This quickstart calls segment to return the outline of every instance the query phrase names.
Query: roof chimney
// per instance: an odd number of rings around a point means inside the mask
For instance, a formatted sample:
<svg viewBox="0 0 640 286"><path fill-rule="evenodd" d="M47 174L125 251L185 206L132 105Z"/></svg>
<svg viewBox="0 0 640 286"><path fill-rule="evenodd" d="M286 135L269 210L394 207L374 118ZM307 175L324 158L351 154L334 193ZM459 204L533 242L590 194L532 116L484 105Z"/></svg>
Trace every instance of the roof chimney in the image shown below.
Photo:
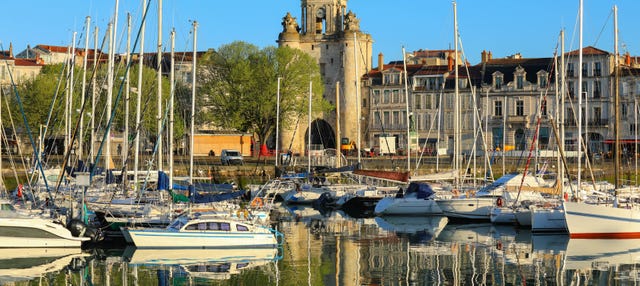
<svg viewBox="0 0 640 286"><path fill-rule="evenodd" d="M13 53L13 49L12 42L10 42L9 47L9 55L7 55L11 58L15 57L14 56Z"/></svg>
<svg viewBox="0 0 640 286"><path fill-rule="evenodd" d="M384 67L384 58L383 53L379 53L378 56L378 71L383 71Z"/></svg>
<svg viewBox="0 0 640 286"><path fill-rule="evenodd" d="M492 59L492 52L490 51L489 50L487 58L488 60L486 61L491 61Z"/></svg>
<svg viewBox="0 0 640 286"><path fill-rule="evenodd" d="M631 66L631 58L629 53L628 51L625 55L625 65L630 66Z"/></svg>
<svg viewBox="0 0 640 286"><path fill-rule="evenodd" d="M453 69L454 61L452 56L450 52L447 58L447 61L448 71L452 71Z"/></svg>
<svg viewBox="0 0 640 286"><path fill-rule="evenodd" d="M486 50L483 50L481 53L481 63L483 63L487 62L487 54Z"/></svg>

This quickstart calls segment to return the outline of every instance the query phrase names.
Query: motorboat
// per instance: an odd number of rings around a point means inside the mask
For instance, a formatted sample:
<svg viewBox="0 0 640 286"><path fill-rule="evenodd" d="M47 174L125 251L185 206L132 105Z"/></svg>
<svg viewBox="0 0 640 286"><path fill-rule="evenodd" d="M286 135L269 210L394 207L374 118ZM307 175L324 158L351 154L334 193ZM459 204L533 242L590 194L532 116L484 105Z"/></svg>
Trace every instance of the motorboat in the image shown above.
<svg viewBox="0 0 640 286"><path fill-rule="evenodd" d="M283 241L283 235L279 232L262 225L253 223L247 220L235 219L228 216L222 216L218 213L185 213L177 218L164 229L144 228L137 228L127 227L122 229L126 238L134 243L137 248L217 248L252 247L274 247Z"/></svg>
<svg viewBox="0 0 640 286"><path fill-rule="evenodd" d="M62 223L55 219L43 216L34 216L25 214L18 212L8 200L0 200L0 248L37 248L41 247L45 248L66 247L81 247L82 243L90 240L93 238L79 234L84 234L87 228L81 221L74 220L69 225L70 229L66 228ZM96 234L92 230L85 235Z"/></svg>
<svg viewBox="0 0 640 286"><path fill-rule="evenodd" d="M435 201L435 193L429 184L425 183L411 182L404 193L400 189L396 196L392 197L386 197L380 200L376 205L374 211L376 215L423 215L442 214L442 210Z"/></svg>

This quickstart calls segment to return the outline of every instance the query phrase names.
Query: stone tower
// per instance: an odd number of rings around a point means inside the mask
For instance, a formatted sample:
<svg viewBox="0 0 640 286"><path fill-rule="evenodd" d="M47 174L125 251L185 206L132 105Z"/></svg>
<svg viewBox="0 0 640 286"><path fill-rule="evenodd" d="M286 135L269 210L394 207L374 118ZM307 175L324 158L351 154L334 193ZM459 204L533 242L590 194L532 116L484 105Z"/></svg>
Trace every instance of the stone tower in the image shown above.
<svg viewBox="0 0 640 286"><path fill-rule="evenodd" d="M339 100L340 137L346 137L353 141L357 139L357 121L361 116L357 114L359 99L361 103L363 96L356 96L356 84L358 79L371 69L372 55L372 39L370 35L360 31L359 20L353 12L347 12L346 6L347 0L301 0L300 24L289 12L283 19L283 31L279 35L278 41L279 46L287 46L305 51L317 60L319 65L324 84L324 98L336 105L336 83L340 81ZM325 148L339 148L336 144L336 110L322 114L314 114L312 128L319 126L317 131L312 129L312 144L323 144ZM280 138L284 149L288 148L291 140L293 151L303 154L306 149L308 127L307 120L302 120L297 130L281 130ZM364 122L361 122L361 134L365 129Z"/></svg>

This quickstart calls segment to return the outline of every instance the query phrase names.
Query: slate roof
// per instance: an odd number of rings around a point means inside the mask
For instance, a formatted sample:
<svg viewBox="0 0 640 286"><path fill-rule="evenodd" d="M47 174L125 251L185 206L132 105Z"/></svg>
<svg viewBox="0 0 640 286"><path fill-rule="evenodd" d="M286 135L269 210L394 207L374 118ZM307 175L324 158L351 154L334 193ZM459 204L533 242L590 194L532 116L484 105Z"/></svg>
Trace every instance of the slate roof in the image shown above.
<svg viewBox="0 0 640 286"><path fill-rule="evenodd" d="M538 82L537 73L542 70L549 72L551 75L550 81L553 82L555 78L552 70L553 66L553 58L521 58L517 59L509 58L502 58L498 59L492 59L487 62L481 63L477 65L479 73L480 73L484 84L491 85L493 81L493 73L500 72L503 74L503 81L505 84L514 81L514 72L518 66L522 67L526 73L526 81L534 83Z"/></svg>

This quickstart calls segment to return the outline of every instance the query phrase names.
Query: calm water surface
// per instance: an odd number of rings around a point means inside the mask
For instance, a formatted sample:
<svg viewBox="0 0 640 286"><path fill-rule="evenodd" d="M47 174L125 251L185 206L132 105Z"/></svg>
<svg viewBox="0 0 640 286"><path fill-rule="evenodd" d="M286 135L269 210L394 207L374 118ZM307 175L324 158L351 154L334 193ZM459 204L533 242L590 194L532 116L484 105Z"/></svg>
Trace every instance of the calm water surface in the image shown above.
<svg viewBox="0 0 640 286"><path fill-rule="evenodd" d="M636 285L640 284L640 240L571 240L565 235L531 235L530 231L507 226L496 226L489 224L452 224L444 217L397 217L353 218L339 212L321 213L309 207L278 208L274 225L285 234L285 244L279 250L247 249L234 251L204 250L187 251L181 250L137 250L133 247L118 246L85 250L81 252L70 250L0 250L0 284L5 285Z"/></svg>

